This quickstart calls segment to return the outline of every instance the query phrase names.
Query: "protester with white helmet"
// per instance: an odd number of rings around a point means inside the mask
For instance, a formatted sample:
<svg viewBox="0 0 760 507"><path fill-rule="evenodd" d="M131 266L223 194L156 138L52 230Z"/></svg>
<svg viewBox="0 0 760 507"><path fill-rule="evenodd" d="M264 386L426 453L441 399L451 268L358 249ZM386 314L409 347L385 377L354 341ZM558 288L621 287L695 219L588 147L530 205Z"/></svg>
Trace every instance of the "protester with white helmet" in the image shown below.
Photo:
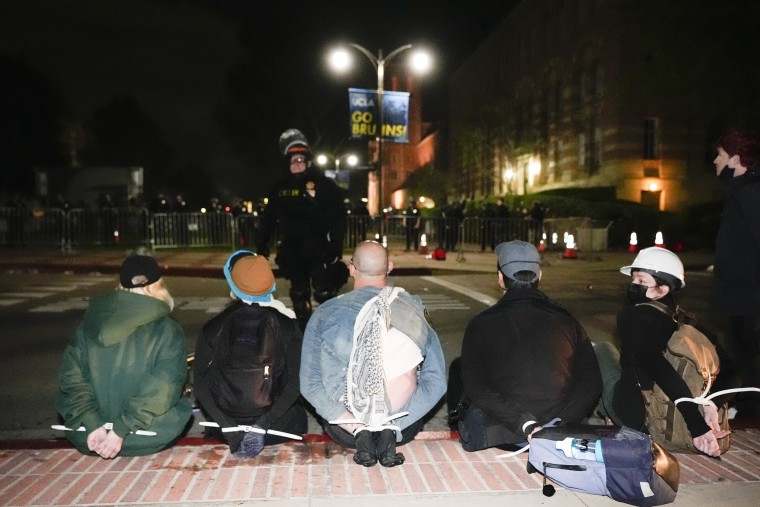
<svg viewBox="0 0 760 507"><path fill-rule="evenodd" d="M672 401L693 396L683 379L662 354L677 325L673 318L677 308L676 295L686 285L683 264L676 254L664 248L651 247L640 251L632 264L621 268L620 272L631 277L627 292L631 304L620 311L617 317L617 335L622 348L620 352L609 342L596 343L595 348L602 373L604 388L600 409L617 424L643 430L645 425L645 409L641 390L651 390L656 383ZM705 406L702 413L695 403L678 403L677 408L685 420L695 448L708 455L716 457L720 455L717 439L726 435L720 429L717 410L714 405ZM725 388L738 387L740 380L734 373L735 368L718 345L717 347L721 363L721 373L710 392L717 392ZM716 346L718 341L709 332L694 323ZM654 301L664 304L670 315L650 304ZM723 401L716 398L715 403L719 406Z"/></svg>

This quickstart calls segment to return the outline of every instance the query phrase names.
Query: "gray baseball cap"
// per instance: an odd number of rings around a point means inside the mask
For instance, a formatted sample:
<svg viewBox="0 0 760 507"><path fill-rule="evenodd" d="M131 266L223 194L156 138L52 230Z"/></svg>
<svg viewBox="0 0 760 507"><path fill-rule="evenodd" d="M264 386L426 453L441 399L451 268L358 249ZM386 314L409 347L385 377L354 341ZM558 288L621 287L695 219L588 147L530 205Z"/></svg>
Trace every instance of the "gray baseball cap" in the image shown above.
<svg viewBox="0 0 760 507"><path fill-rule="evenodd" d="M525 281L532 283L539 279L540 271L540 254L534 245L520 240L513 240L515 241L504 242L496 246L494 251L498 258L498 267L504 275L516 281L515 273L522 271L529 271L535 274L533 279Z"/></svg>

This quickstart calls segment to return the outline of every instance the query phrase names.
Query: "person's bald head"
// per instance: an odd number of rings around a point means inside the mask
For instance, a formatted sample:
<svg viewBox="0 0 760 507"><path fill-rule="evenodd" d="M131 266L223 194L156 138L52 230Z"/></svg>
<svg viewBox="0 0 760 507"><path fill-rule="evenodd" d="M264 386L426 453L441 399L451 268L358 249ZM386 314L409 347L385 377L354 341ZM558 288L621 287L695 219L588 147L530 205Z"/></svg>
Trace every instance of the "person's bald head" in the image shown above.
<svg viewBox="0 0 760 507"><path fill-rule="evenodd" d="M389 261L386 249L379 243L375 241L364 241L359 244L354 251L350 268L350 274L355 280L355 288L367 285L385 286L388 273L392 270L392 262Z"/></svg>

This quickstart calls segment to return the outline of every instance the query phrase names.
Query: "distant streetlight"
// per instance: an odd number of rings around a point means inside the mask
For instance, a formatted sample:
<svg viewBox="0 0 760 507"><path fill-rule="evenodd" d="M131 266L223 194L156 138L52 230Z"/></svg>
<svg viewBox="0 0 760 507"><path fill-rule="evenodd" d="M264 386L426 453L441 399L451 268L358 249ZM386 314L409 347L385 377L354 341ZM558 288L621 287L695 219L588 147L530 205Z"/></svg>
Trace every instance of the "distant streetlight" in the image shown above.
<svg viewBox="0 0 760 507"><path fill-rule="evenodd" d="M378 209L383 209L383 134L382 130L384 118L383 105L384 79L385 65L401 53L412 48L412 44L407 44L399 47L390 52L387 56L383 57L382 49L378 50L377 57L363 46L353 43L348 43L349 47L357 50L370 60L377 72L377 90L379 119L377 127L378 157L377 177L378 181ZM329 65L337 72L344 72L350 69L353 63L350 52L344 48L339 48L332 51L328 56ZM416 50L411 54L409 65L412 70L419 73L427 72L432 67L432 60L429 54L423 50Z"/></svg>
<svg viewBox="0 0 760 507"><path fill-rule="evenodd" d="M344 188L348 188L349 179L341 180L339 176L341 167L341 159L344 159L346 167L357 167L359 159L355 154L347 154L340 156L338 156L321 153L316 156L315 161L318 166L324 169L328 164L331 159L333 160L335 169L334 170L334 178L339 185Z"/></svg>

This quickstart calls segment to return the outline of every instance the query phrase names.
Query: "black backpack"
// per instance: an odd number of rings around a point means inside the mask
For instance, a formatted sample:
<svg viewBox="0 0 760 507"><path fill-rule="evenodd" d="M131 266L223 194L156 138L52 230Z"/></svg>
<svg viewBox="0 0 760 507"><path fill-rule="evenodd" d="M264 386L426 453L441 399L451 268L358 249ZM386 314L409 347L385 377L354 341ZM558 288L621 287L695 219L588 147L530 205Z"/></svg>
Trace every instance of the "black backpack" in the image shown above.
<svg viewBox="0 0 760 507"><path fill-rule="evenodd" d="M211 392L219 408L226 414L232 417L243 418L260 415L273 403L282 388L285 374L285 349L281 335L281 326L275 309L253 305L243 304L228 316L212 342L212 355L206 373Z"/></svg>

